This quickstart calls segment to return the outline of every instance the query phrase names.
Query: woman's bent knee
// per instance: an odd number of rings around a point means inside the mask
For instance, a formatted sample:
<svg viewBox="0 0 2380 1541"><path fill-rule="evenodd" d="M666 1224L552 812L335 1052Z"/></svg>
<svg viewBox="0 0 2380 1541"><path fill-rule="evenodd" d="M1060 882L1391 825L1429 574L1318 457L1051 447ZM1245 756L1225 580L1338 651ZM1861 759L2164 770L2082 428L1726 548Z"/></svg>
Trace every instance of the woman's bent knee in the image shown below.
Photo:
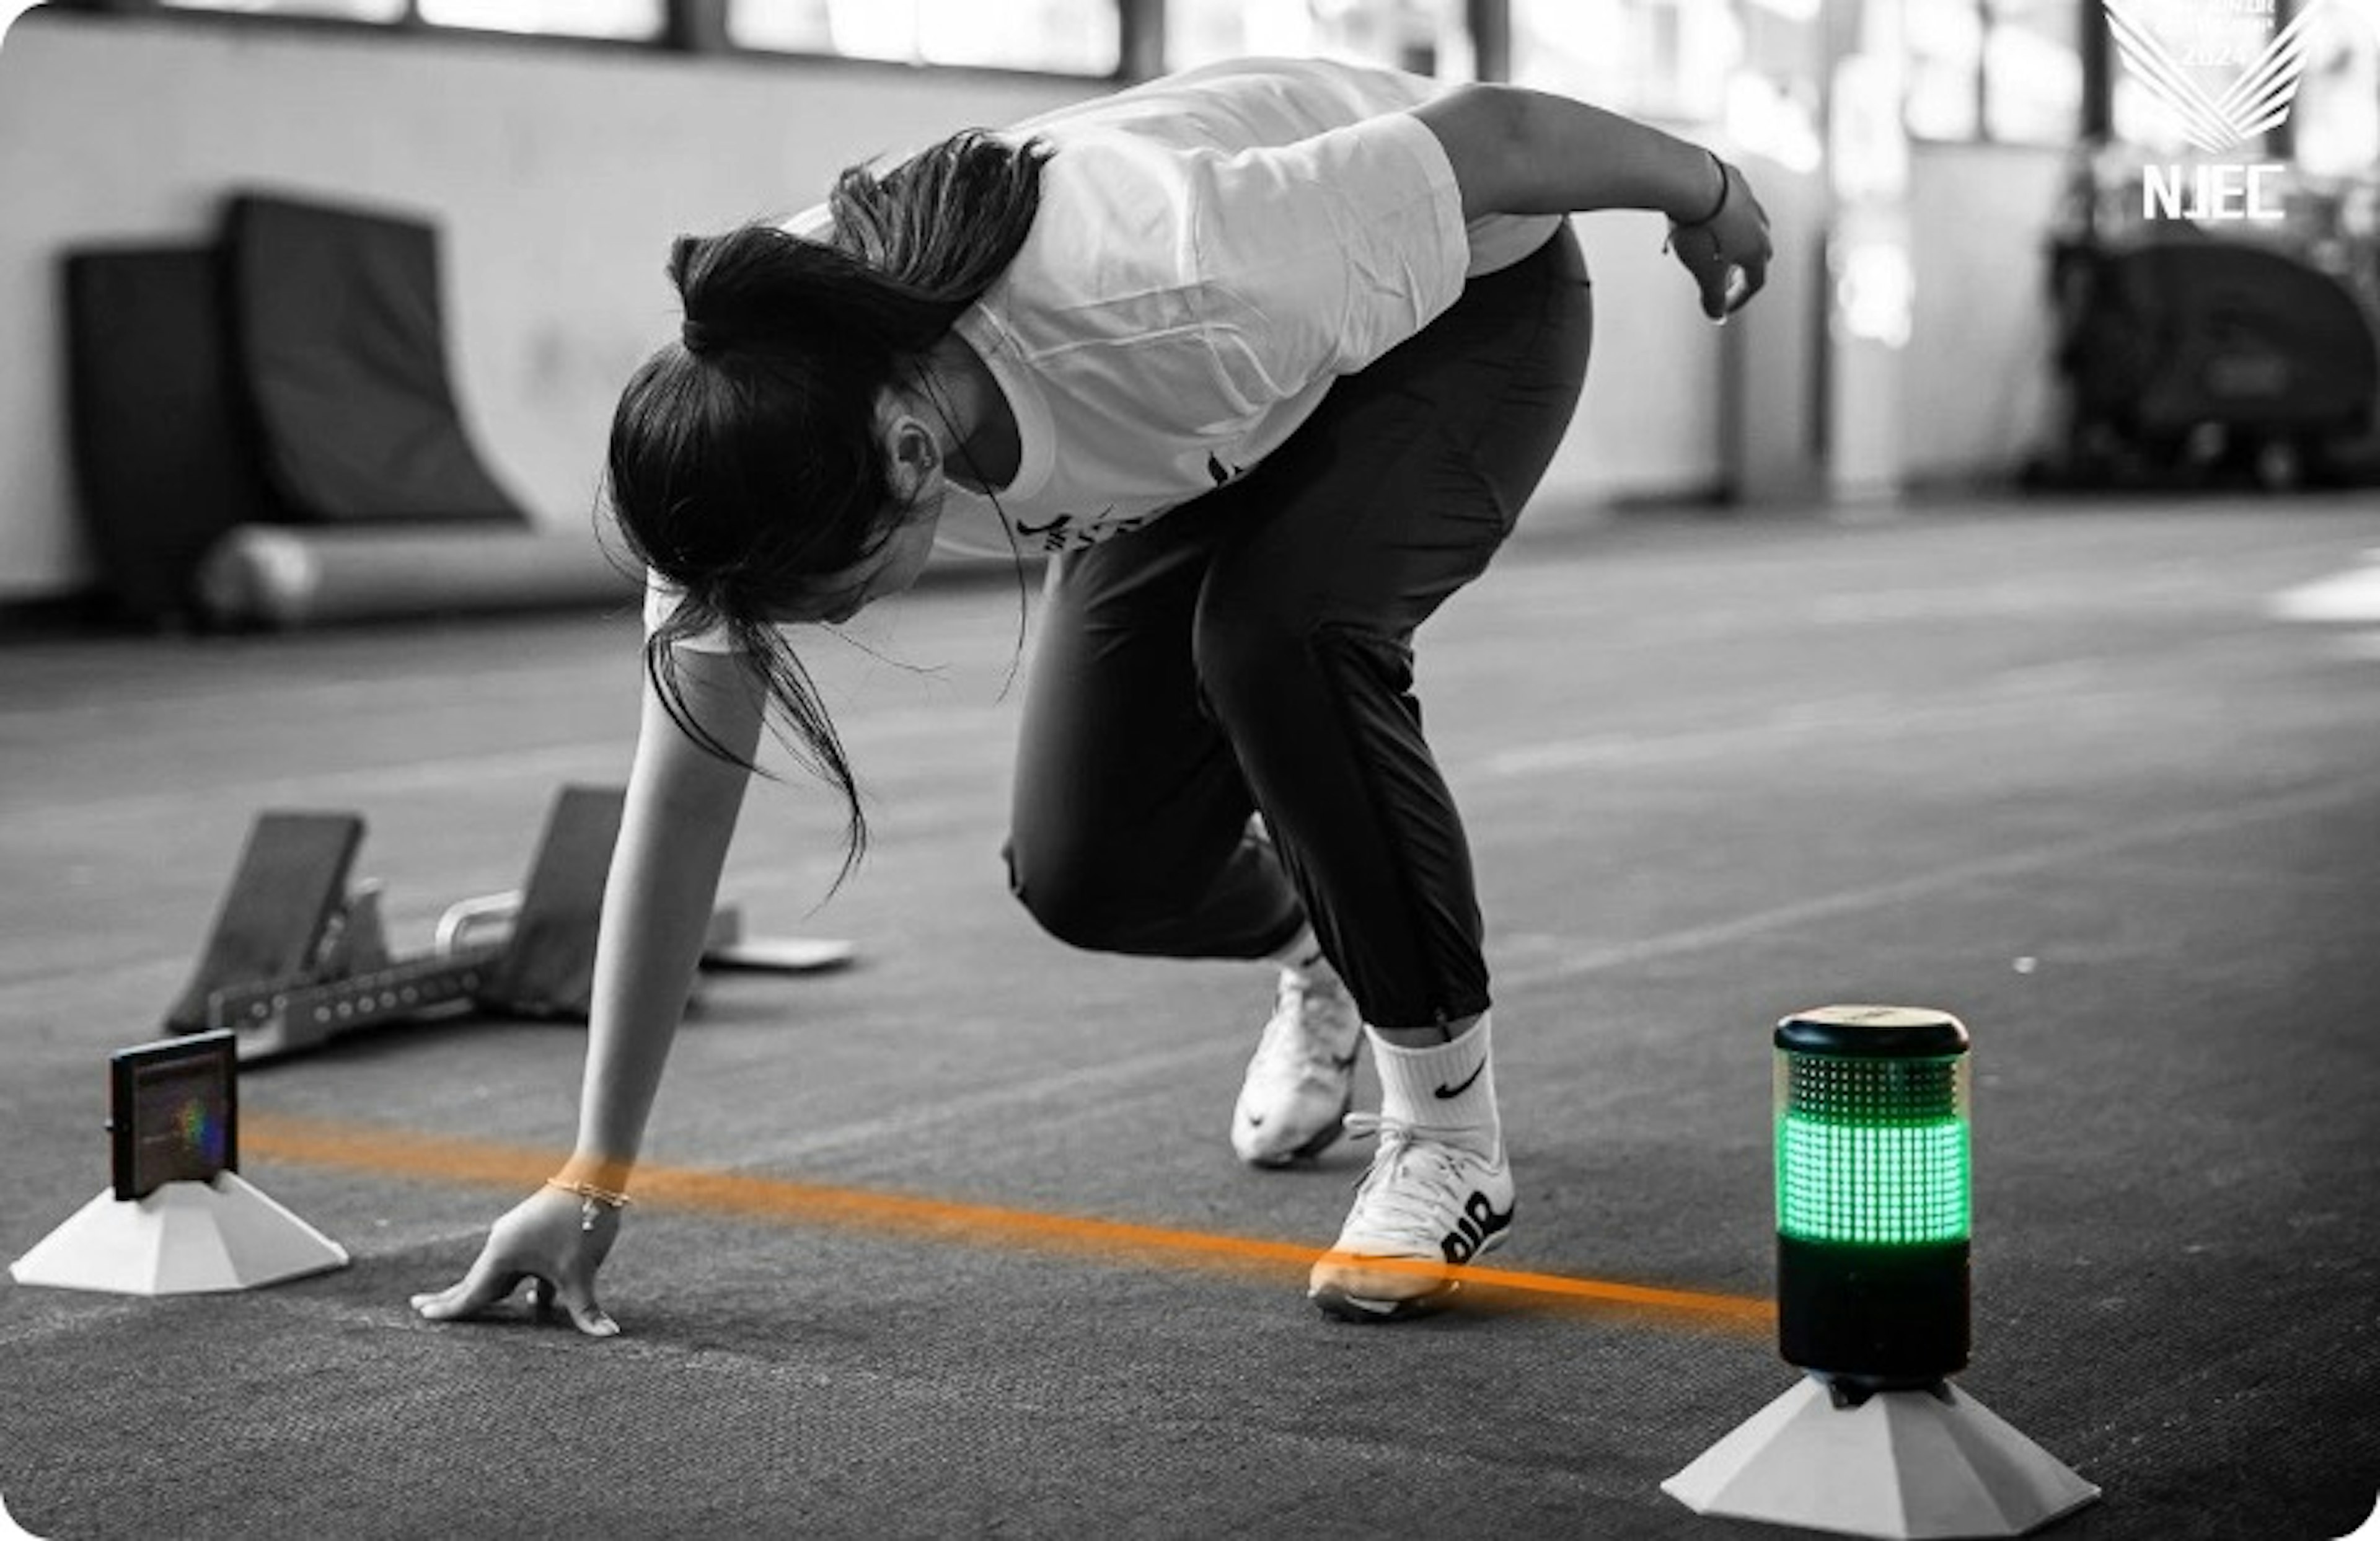
<svg viewBox="0 0 2380 1541"><path fill-rule="evenodd" d="M1131 952L1133 937L1148 907L1100 864L1078 859L1035 859L1020 852L1014 837L1003 849L1011 893L1047 934L1068 945L1090 952Z"/></svg>

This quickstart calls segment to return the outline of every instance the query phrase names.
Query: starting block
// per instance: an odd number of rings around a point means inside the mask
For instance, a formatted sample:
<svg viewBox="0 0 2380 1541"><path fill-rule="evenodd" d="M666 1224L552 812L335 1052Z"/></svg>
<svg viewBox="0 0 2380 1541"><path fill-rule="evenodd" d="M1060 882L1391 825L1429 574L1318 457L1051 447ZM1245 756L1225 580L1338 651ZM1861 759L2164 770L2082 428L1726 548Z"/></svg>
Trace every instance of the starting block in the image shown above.
<svg viewBox="0 0 2380 1541"><path fill-rule="evenodd" d="M390 951L376 884L349 884L365 822L355 814L269 811L257 818L194 976L164 1019L169 1034L231 1031L241 1064L308 1050L355 1029L395 1021L468 1014L584 1021L589 1013L598 919L625 797L617 787L569 786L557 796L522 889L461 902L444 912L430 952L400 958ZM703 958L705 967L808 972L842 966L856 955L849 942L819 939L746 939L739 911L728 906L714 912Z"/></svg>

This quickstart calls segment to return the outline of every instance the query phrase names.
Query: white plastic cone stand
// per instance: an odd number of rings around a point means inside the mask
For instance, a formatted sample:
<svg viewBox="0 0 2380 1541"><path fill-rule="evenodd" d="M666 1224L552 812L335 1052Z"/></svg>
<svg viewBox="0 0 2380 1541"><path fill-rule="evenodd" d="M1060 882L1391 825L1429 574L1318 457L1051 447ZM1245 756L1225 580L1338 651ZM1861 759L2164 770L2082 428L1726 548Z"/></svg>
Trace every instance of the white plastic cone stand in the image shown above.
<svg viewBox="0 0 2380 1541"><path fill-rule="evenodd" d="M346 1250L231 1171L223 1171L208 1182L169 1182L136 1202L102 1193L9 1267L10 1275L22 1284L146 1295L237 1291L344 1267L349 1260Z"/></svg>
<svg viewBox="0 0 2380 1541"><path fill-rule="evenodd" d="M0 1541L42 1541L17 1523L7 1511L4 1497L0 1497Z"/></svg>
<svg viewBox="0 0 2380 1541"><path fill-rule="evenodd" d="M1999 1537L2025 1535L2094 1500L2100 1492L1968 1395L1946 1385L1947 1401L1927 1390L1878 1391L1856 1406L1837 1407L1826 1383L1807 1377L1662 1485L1663 1490L1696 1512L1866 1536L1898 1538Z"/></svg>

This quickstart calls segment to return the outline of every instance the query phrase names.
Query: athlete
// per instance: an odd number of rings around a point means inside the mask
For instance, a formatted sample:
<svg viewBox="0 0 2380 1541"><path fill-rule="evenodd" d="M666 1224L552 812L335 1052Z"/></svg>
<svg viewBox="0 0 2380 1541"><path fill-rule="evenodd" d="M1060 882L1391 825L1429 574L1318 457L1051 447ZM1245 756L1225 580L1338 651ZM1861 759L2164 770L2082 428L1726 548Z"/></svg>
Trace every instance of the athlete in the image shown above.
<svg viewBox="0 0 2380 1541"><path fill-rule="evenodd" d="M1706 316L1720 322L1761 289L1771 250L1766 216L1738 167L1651 127L1556 95L1316 61L1246 61L1176 75L1001 132L964 132L884 171L847 170L820 210L674 247L684 327L628 382L612 428L607 491L619 531L650 571L643 722L603 908L577 1150L554 1179L498 1220L467 1276L414 1304L433 1320L475 1314L527 1281L595 1336L617 1330L596 1295L764 727L839 792L848 811L847 872L867 843L855 773L796 651L805 634L908 589L936 546L1050 557L1041 627L1026 679L1007 852L1013 892L1048 932L1082 949L1278 965L1278 991L1230 1122L1237 1155L1258 1168L1311 1157L1348 1129L1378 1141L1340 1236L1311 1269L1309 1297L1336 1317L1396 1321L1446 1305L1465 1263L1506 1239L1515 1207L1492 1074L1489 980L1467 843L1412 695L1415 631L1503 542L1571 421L1590 352L1590 284L1567 214L1613 209L1658 210ZM1378 1111L1351 1114L1354 1065L1368 1040L1383 1088Z"/></svg>

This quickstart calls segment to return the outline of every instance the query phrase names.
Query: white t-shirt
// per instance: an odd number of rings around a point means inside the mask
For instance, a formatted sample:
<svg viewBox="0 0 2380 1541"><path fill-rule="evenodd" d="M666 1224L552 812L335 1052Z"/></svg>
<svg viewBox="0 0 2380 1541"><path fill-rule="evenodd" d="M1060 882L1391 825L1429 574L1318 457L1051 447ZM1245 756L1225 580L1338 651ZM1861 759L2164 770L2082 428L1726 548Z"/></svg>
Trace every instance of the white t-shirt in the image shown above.
<svg viewBox="0 0 2380 1541"><path fill-rule="evenodd" d="M1002 138L1038 137L1051 146L1034 225L1009 268L954 326L987 365L1016 416L1022 456L1016 477L991 498L952 485L936 544L972 553L1061 552L1131 530L1247 471L1304 423L1337 377L1359 370L1449 309L1471 274L1493 272L1525 257L1551 235L1559 217L1491 216L1464 224L1451 165L1435 135L1409 112L1439 89L1421 77L1326 61L1247 60L1185 72L1017 125ZM786 223L793 233L823 237L828 219L821 206ZM672 593L656 583L647 601L649 621L666 613Z"/></svg>

